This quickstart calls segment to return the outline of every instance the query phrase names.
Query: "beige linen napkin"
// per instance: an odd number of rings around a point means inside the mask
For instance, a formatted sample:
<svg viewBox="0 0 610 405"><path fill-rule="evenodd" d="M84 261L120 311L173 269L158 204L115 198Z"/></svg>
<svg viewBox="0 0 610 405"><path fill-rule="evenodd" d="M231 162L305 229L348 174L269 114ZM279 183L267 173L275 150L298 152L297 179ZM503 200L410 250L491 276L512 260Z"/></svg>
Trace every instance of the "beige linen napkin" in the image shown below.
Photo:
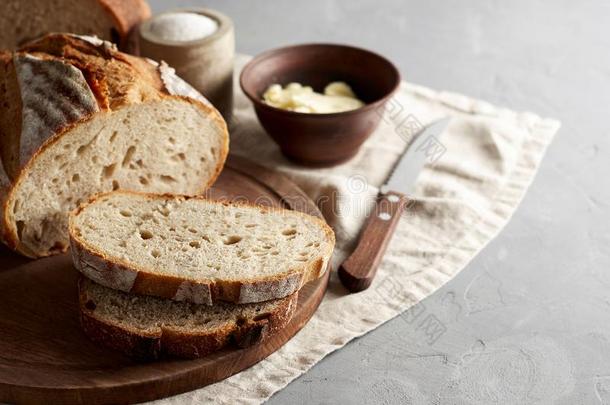
<svg viewBox="0 0 610 405"><path fill-rule="evenodd" d="M337 246L333 261L335 269L353 247L362 224L373 205L376 194L406 143L421 126L443 117L453 117L442 137L426 141L429 162L418 179L416 197L406 214L402 217L372 286L363 293L348 295L333 272L327 294L313 318L297 335L278 351L253 367L214 385L164 400L158 403L209 402L233 404L262 402L313 366L326 355L396 316L435 291L457 274L508 222L532 181L547 147L560 125L558 121L541 118L532 113L517 113L457 94L436 91L403 82L396 96L385 109L381 126L365 143L357 156L343 165L325 169L307 169L292 164L286 160L258 123L252 108L236 83L235 120L231 133L231 152L251 159L287 175L318 203L325 217L337 234ZM444 328L432 317L422 317L420 322L430 343L439 338ZM248 58L242 56L237 59L237 75Z"/></svg>

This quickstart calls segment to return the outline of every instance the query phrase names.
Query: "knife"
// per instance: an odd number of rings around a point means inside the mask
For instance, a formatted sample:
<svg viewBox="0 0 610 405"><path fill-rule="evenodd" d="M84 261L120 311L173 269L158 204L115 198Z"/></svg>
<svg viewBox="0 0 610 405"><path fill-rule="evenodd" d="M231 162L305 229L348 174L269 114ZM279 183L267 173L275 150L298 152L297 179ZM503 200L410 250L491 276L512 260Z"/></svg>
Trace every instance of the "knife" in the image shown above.
<svg viewBox="0 0 610 405"><path fill-rule="evenodd" d="M413 192L417 178L424 164L433 160L437 155L432 152L444 149L438 141L439 137L448 125L450 118L445 118L434 122L419 132L405 149L395 165L377 197L376 205L365 225L356 248L340 267L338 272L342 284L352 292L358 292L366 289L370 286L400 217L405 209L408 201L408 195Z"/></svg>

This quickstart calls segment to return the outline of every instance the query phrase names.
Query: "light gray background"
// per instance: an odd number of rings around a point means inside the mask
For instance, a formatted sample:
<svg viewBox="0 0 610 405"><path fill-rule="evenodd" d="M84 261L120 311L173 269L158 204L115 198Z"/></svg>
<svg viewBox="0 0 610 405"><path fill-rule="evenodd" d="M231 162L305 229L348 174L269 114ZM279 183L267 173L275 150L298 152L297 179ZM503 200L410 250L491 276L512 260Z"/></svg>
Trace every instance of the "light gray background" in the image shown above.
<svg viewBox="0 0 610 405"><path fill-rule="evenodd" d="M406 80L435 88L460 92L518 110L529 110L562 120L563 125L523 203L505 230L456 278L422 303L418 310L434 315L447 327L444 335L431 345L407 313L332 354L272 398L270 404L386 403L391 404L610 403L610 307L609 202L610 40L610 1L494 1L314 0L300 1L258 0L172 1L150 0L155 12L179 6L203 5L223 11L236 21L237 51L252 54L281 45L313 41L350 43L375 50L395 61Z"/></svg>

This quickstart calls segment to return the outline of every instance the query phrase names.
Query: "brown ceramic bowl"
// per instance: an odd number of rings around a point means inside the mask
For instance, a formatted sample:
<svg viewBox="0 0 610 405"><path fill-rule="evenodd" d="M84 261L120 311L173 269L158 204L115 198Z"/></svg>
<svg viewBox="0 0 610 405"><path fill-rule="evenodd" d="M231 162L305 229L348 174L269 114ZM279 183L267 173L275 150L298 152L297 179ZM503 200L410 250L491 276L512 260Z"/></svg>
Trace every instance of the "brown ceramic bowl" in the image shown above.
<svg viewBox="0 0 610 405"><path fill-rule="evenodd" d="M400 84L400 74L393 64L386 59L372 52L350 46L329 44L305 44L268 51L256 57L243 68L240 79L242 90L253 103L259 121L272 138L276 141L285 155L293 161L310 166L330 166L346 161L355 155L362 144L379 124L385 104ZM277 83L285 85L293 81L313 87L315 91L322 92L325 86L332 81L343 81L350 85L356 95L367 104L356 110L337 113L315 114L288 111L269 106L262 101L262 95L271 84Z"/></svg>

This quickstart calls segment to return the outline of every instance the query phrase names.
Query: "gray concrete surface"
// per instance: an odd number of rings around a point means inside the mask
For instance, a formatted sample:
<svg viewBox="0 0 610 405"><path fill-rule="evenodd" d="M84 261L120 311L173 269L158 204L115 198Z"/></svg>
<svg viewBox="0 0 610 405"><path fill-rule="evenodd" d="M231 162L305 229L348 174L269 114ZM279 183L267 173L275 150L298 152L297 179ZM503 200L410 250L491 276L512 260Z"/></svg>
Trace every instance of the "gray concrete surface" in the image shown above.
<svg viewBox="0 0 610 405"><path fill-rule="evenodd" d="M430 346L407 314L397 318L332 354L272 398L269 404L368 404L470 404L515 403L610 404L610 216L609 157L610 141L610 2L599 0L577 2L565 0L475 1L358 0L258 1L150 1L156 12L175 6L204 5L224 11L236 21L238 51L253 54L281 45L309 41L345 42L377 50L396 62L407 80L436 88L461 92L518 110L532 110L564 122L529 192L508 227L453 281L422 303L420 309L435 315L446 325L446 333Z"/></svg>

